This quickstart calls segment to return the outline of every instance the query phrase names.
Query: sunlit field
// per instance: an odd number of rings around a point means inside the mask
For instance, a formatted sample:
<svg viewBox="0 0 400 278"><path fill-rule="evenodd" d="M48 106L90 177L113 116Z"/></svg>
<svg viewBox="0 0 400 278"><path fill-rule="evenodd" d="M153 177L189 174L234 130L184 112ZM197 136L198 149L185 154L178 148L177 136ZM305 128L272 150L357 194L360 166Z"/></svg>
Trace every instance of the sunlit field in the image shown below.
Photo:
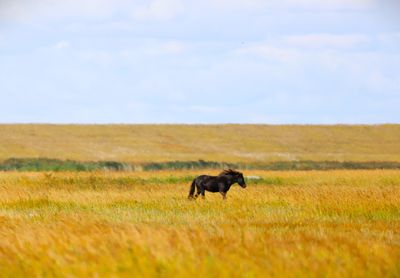
<svg viewBox="0 0 400 278"><path fill-rule="evenodd" d="M20 124L18 125L0 125L0 160L5 160L13 157L18 158L46 158L69 159L83 161L97 161L110 160L122 162L147 162L200 160L239 163L255 163L273 161L288 161L305 160L322 161L326 160L343 161L400 161L400 124L384 125L224 125L60 125Z"/></svg>
<svg viewBox="0 0 400 278"><path fill-rule="evenodd" d="M372 170L370 171L246 172L248 188L243 189L238 186L232 187L224 202L219 194L206 193L206 200L188 201L187 196L191 179L201 172L195 171L176 171L124 173L101 172L89 173L0 173L0 276L10 277L39 276L112 276L219 277L311 276L400 277L400 171ZM217 171L204 171L200 173L217 174Z"/></svg>

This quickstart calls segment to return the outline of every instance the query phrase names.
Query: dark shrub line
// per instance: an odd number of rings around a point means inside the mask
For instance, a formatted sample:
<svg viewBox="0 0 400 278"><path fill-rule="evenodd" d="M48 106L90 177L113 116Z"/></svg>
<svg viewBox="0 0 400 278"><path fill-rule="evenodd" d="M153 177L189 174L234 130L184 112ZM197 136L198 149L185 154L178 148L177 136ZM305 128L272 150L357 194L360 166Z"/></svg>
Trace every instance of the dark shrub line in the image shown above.
<svg viewBox="0 0 400 278"><path fill-rule="evenodd" d="M176 161L162 162L146 163L141 165L143 170L147 171L176 169L177 170L201 169L214 169L235 168L239 168L238 164L219 162L207 161L201 160L196 161Z"/></svg>
<svg viewBox="0 0 400 278"><path fill-rule="evenodd" d="M82 162L70 160L65 160L42 158L11 158L0 163L0 170L3 171L93 171L103 169L118 171L125 170L125 165L122 163L111 161L89 162Z"/></svg>
<svg viewBox="0 0 400 278"><path fill-rule="evenodd" d="M0 171L96 171L100 170L121 171L133 171L140 169L145 171L168 170L212 169L218 169L231 168L247 170L324 170L347 169L400 169L400 162L380 162L376 161L364 162L354 162L348 161L344 162L332 161L281 161L264 163L244 164L240 164L199 160L197 161L179 161L159 162L136 164L124 163L113 161L82 162L71 160L65 160L42 158L11 158L0 163Z"/></svg>

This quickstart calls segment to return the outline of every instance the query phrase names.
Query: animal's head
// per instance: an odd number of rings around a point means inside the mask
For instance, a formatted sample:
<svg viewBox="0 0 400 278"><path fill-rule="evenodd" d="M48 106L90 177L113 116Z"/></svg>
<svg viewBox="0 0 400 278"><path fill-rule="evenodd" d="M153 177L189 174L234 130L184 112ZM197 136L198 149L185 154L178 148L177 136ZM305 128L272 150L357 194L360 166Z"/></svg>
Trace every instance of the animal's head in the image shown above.
<svg viewBox="0 0 400 278"><path fill-rule="evenodd" d="M225 170L220 174L223 175L228 175L232 176L235 180L242 188L246 188L246 185L244 177L242 173L241 172L230 169L226 170Z"/></svg>

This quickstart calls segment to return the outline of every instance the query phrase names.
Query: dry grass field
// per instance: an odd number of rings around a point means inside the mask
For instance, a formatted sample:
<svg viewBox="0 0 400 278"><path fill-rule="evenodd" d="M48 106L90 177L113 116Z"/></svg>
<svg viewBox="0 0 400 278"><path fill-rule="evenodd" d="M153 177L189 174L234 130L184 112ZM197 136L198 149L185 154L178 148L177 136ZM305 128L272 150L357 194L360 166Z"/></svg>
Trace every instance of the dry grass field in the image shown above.
<svg viewBox="0 0 400 278"><path fill-rule="evenodd" d="M249 163L275 161L310 160L319 161L324 160L347 161L400 161L400 125L362 125L308 126L284 125L280 126L262 125L39 125L0 125L0 161L10 158L41 157L87 161L111 160L125 162L148 162L202 160L225 162L242 162Z"/></svg>
<svg viewBox="0 0 400 278"><path fill-rule="evenodd" d="M400 171L370 170L371 171L246 172L245 175L262 177L249 180L246 190L235 185L228 193L228 200L222 201L218 194L206 194L206 200L190 201L186 199L190 180L198 171L122 173L101 172L95 173L0 173L0 277L74 277L108 277L112 276L141 277L263 277L268 276L347 277L400 277Z"/></svg>
<svg viewBox="0 0 400 278"><path fill-rule="evenodd" d="M244 171L249 186L245 189L235 186L228 192L228 200L223 201L220 195L208 193L205 200L188 201L187 196L191 179L202 173L217 174L218 170L204 170L136 172L114 172L105 170L94 172L0 172L0 277L118 277L259 277L271 276L344 277L400 277L400 170L274 171ZM108 160L135 163L200 160L239 163L255 163L304 160L321 161L400 161L400 125L346 126L177 125L0 125L0 161L12 158L52 158L82 161L101 161Z"/></svg>

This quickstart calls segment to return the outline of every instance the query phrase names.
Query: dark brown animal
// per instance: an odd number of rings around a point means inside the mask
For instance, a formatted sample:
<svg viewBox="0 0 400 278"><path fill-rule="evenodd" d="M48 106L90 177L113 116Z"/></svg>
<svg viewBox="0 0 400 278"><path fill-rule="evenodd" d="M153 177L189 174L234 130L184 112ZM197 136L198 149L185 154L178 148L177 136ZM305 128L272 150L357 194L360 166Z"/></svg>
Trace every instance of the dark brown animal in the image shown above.
<svg viewBox="0 0 400 278"><path fill-rule="evenodd" d="M242 188L246 188L246 184L242 173L231 169L222 171L218 176L201 175L195 178L191 185L189 194L188 199L195 199L200 195L205 199L205 191L214 192L218 192L222 195L223 199L226 199L226 195L230 188L233 184L238 183ZM198 192L194 195L196 187Z"/></svg>

